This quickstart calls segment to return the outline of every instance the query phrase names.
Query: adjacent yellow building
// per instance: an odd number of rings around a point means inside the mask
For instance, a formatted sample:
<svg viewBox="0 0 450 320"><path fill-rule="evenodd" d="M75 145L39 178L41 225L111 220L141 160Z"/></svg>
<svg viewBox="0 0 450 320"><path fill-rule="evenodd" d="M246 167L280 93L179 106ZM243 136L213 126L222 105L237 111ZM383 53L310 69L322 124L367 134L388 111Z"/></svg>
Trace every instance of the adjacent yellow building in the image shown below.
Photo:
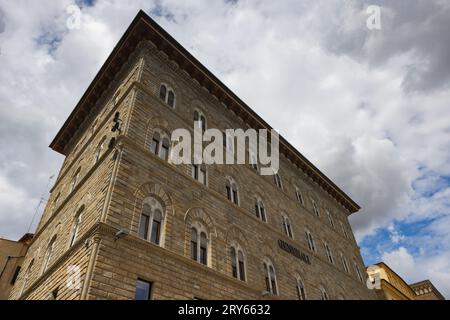
<svg viewBox="0 0 450 320"><path fill-rule="evenodd" d="M367 268L367 272L369 279L368 286L375 291L379 300L445 300L441 293L437 290L429 280L422 281L415 284L408 285L397 273L384 263L381 262Z"/></svg>

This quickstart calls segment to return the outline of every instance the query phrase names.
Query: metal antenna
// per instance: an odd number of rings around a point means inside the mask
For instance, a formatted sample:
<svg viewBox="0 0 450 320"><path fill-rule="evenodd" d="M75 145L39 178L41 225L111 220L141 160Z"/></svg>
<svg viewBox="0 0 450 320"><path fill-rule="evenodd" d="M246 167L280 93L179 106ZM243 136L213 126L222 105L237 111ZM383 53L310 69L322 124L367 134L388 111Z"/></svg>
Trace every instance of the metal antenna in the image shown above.
<svg viewBox="0 0 450 320"><path fill-rule="evenodd" d="M45 189L42 194L39 202L36 208L30 224L28 228L27 233L30 233L31 228L34 222L35 218L42 203L44 203L45 199L44 197L47 191L51 181L54 177L56 175L53 175L49 177L47 184L45 188Z"/></svg>

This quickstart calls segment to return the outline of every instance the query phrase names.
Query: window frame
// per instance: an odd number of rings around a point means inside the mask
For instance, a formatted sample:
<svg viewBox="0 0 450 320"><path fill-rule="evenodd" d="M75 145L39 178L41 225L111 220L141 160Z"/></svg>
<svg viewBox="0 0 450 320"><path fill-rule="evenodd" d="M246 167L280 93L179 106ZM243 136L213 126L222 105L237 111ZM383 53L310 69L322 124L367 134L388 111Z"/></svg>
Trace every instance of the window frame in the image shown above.
<svg viewBox="0 0 450 320"><path fill-rule="evenodd" d="M78 209L72 224L71 231L69 239L69 243L68 248L72 248L78 236L79 230L81 224L82 218L83 213L85 209L83 205L80 209Z"/></svg>
<svg viewBox="0 0 450 320"><path fill-rule="evenodd" d="M197 181L206 186L208 186L208 169L205 163L202 164L192 164L191 166L191 170L192 178ZM201 179L201 174L200 176L201 171L203 176L203 181L199 180Z"/></svg>
<svg viewBox="0 0 450 320"><path fill-rule="evenodd" d="M233 243L230 247L230 254L232 270L232 276L236 279L240 281L245 282L247 281L247 273L246 256L242 248L239 244ZM240 256L241 254L242 258L241 260ZM236 267L236 270L232 269ZM234 256L233 254L234 251Z"/></svg>
<svg viewBox="0 0 450 320"><path fill-rule="evenodd" d="M197 108L193 110L195 111L194 112L193 114L194 126L196 121L200 123L200 127L197 127L202 130L202 134L203 133L207 130L208 126L208 123L207 118L204 113L204 112Z"/></svg>
<svg viewBox="0 0 450 320"><path fill-rule="evenodd" d="M330 227L333 229L335 229L335 225L333 217L331 212L327 209L326 208L326 213Z"/></svg>
<svg viewBox="0 0 450 320"><path fill-rule="evenodd" d="M51 239L47 246L47 248L44 255L43 261L42 270L41 274L45 274L45 272L49 269L52 256L54 252L56 240L57 240L57 236L55 234Z"/></svg>
<svg viewBox="0 0 450 320"><path fill-rule="evenodd" d="M299 188L297 187L295 187L296 196L297 202L301 204L303 206L305 205L303 196Z"/></svg>
<svg viewBox="0 0 450 320"><path fill-rule="evenodd" d="M279 173L275 173L277 174L274 174L274 178L275 184L280 190L284 190L283 187L283 183L281 177Z"/></svg>
<svg viewBox="0 0 450 320"><path fill-rule="evenodd" d="M299 277L297 277L296 280L296 286L297 290L298 300L303 301L307 300L306 289L303 280Z"/></svg>
<svg viewBox="0 0 450 320"><path fill-rule="evenodd" d="M169 85L166 83L162 83L160 84L159 95L159 99L163 101L165 104L173 109L177 108L176 107L177 96L173 87ZM164 88L164 94L162 90L162 89ZM172 99L171 96L170 96L172 93ZM172 100L172 104L171 102L170 100Z"/></svg>
<svg viewBox="0 0 450 320"><path fill-rule="evenodd" d="M171 147L171 140L166 132L156 127L153 131L152 138L150 143L149 150L152 154L156 156L162 160L167 162L169 159ZM168 151L166 151L163 156L163 149Z"/></svg>
<svg viewBox="0 0 450 320"><path fill-rule="evenodd" d="M135 296L134 300L139 301L147 301L152 300L152 296L154 284L152 281L148 281L141 278L137 278L135 288L136 286L135 292ZM145 299L137 299L138 285L140 283L144 283L142 284L148 285L148 289L147 298Z"/></svg>
<svg viewBox="0 0 450 320"><path fill-rule="evenodd" d="M255 198L255 213L257 218L262 221L266 223L267 223L267 212L265 208L265 206L263 202L259 197Z"/></svg>
<svg viewBox="0 0 450 320"><path fill-rule="evenodd" d="M157 199L153 197L146 197L142 202L141 212L140 212L138 229L137 232L137 236L141 239L158 246L163 247L164 240L163 233L165 222L166 215L163 204ZM154 230L153 225L155 221L155 214L159 211L161 215L161 220L159 224L156 241L153 241L153 234ZM148 214L143 212L146 207L150 208ZM142 223L146 222L145 223L144 229L142 229ZM145 221L143 221L143 216L147 217ZM141 229L144 230L144 234L141 234Z"/></svg>
<svg viewBox="0 0 450 320"><path fill-rule="evenodd" d="M317 251L313 235L312 234L309 230L306 230L305 233L306 233L307 241L308 246L309 250L315 253L317 253Z"/></svg>
<svg viewBox="0 0 450 320"><path fill-rule="evenodd" d="M292 224L287 214L283 213L281 214L282 218L282 222L285 235L289 237L290 239L294 239L294 235L293 231Z"/></svg>
<svg viewBox="0 0 450 320"><path fill-rule="evenodd" d="M327 258L328 262L334 265L335 265L335 263L333 255L330 247L327 242L324 241L323 243L324 245Z"/></svg>
<svg viewBox="0 0 450 320"><path fill-rule="evenodd" d="M238 206L240 206L240 199L239 192L239 188L237 184L233 178L229 177L227 177L226 180L226 184L225 189L226 187L226 193L227 199L233 203Z"/></svg>
<svg viewBox="0 0 450 320"><path fill-rule="evenodd" d="M279 295L277 278L276 271L276 270L273 264L270 259L266 258L263 262L263 266L265 275L265 279L266 287L267 292L273 295L277 296Z"/></svg>
<svg viewBox="0 0 450 320"><path fill-rule="evenodd" d="M316 201L312 198L311 197L312 207L313 205L313 210L314 214L318 217L320 217L320 212Z"/></svg>
<svg viewBox="0 0 450 320"><path fill-rule="evenodd" d="M190 232L190 256L191 260L195 261L198 263L209 267L210 264L211 252L210 236L206 228L201 223L197 222L191 225ZM202 260L202 235L205 235L206 239L206 247L204 253L205 258ZM192 235L194 234L194 230L196 235L196 241L195 243L196 247L194 251L193 245L194 241L192 241Z"/></svg>

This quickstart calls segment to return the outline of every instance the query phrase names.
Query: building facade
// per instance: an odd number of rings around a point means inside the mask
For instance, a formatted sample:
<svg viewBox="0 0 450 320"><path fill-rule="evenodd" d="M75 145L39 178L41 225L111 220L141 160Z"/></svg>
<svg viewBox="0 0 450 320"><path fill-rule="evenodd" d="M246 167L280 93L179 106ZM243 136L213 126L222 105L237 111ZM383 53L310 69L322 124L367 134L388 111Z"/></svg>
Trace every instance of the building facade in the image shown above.
<svg viewBox="0 0 450 320"><path fill-rule="evenodd" d="M150 18L140 11L97 75L52 143L51 148L66 157L10 298L17 299L375 299L375 294L367 288L365 268L348 220L349 215L359 210L359 206L285 140L280 137L280 170L277 176L261 176L257 165L175 165L171 163L171 132L179 127L193 131L194 120L199 121L203 128L216 128L223 131L232 128L271 128L266 123ZM225 153L229 144L224 138Z"/></svg>
<svg viewBox="0 0 450 320"><path fill-rule="evenodd" d="M445 300L441 293L434 287L430 280L426 280L413 284L409 284L400 276L386 264L381 262L367 268L367 273L371 282L372 282L373 288L379 300Z"/></svg>
<svg viewBox="0 0 450 320"><path fill-rule="evenodd" d="M445 300L444 296L443 296L431 282L430 280L425 280L412 284L410 284L410 286L414 291L416 295L415 300Z"/></svg>
<svg viewBox="0 0 450 320"><path fill-rule="evenodd" d="M20 272L28 247L33 237L33 234L25 234L22 238L17 241L14 241L0 238L0 300L7 300Z"/></svg>

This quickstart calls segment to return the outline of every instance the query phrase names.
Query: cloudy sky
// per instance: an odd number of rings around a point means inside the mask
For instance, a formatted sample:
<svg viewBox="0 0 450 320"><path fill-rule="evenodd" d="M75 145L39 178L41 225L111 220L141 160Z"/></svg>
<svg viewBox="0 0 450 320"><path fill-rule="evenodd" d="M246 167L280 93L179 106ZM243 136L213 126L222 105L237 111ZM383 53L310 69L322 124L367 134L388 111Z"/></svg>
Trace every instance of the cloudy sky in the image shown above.
<svg viewBox="0 0 450 320"><path fill-rule="evenodd" d="M384 260L409 282L430 278L446 297L450 296L450 2L443 0L398 0L394 1L356 0L266 1L96 0L73 1L69 0L14 1L0 0L0 237L18 238L27 231L37 208L37 221L45 203L38 207L42 195L47 200L49 177L58 172L63 158L47 147L139 9L143 9L267 121L359 203L364 208L350 219L367 265ZM381 8L381 30L367 28L367 9L372 4ZM70 28L70 9L75 4L81 9L80 28Z"/></svg>

